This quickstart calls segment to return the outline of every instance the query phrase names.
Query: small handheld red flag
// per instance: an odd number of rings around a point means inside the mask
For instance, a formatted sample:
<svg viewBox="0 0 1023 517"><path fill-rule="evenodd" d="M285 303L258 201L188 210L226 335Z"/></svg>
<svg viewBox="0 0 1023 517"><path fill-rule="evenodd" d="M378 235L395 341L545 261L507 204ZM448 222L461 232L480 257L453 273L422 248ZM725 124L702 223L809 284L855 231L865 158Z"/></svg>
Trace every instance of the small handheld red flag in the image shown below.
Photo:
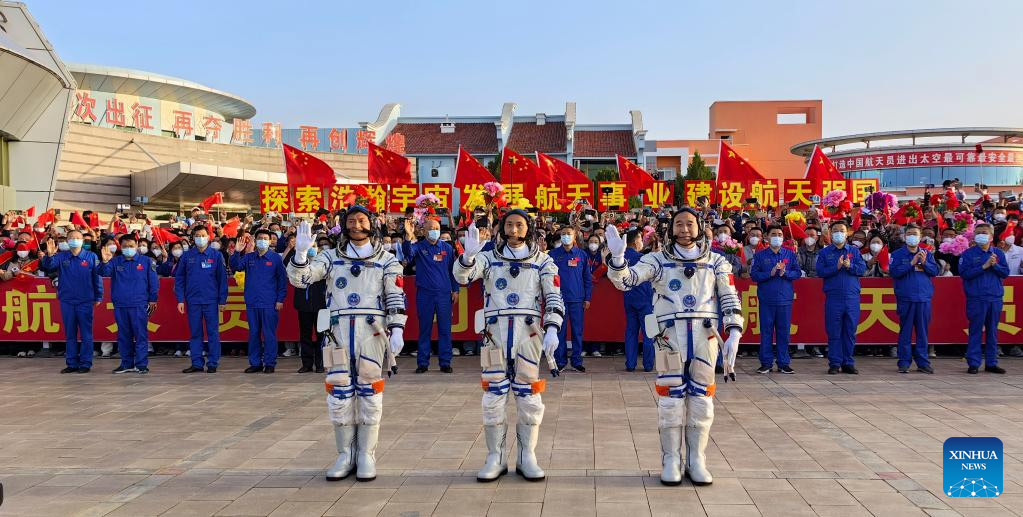
<svg viewBox="0 0 1023 517"><path fill-rule="evenodd" d="M213 205L220 204L224 202L224 196L223 192L215 192L215 193L203 200L199 205L203 210L204 212L209 213L209 212Z"/></svg>

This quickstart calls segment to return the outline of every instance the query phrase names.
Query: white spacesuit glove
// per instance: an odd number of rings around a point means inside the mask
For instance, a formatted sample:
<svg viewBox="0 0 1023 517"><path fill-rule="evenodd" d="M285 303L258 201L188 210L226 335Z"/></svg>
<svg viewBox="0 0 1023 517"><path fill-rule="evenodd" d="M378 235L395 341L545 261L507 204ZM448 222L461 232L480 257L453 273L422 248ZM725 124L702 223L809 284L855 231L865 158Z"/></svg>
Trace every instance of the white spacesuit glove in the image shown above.
<svg viewBox="0 0 1023 517"><path fill-rule="evenodd" d="M626 243L620 236L617 229L614 225L608 225L605 230L605 237L607 242L607 246L615 265L620 267L624 262L624 256L626 247Z"/></svg>
<svg viewBox="0 0 1023 517"><path fill-rule="evenodd" d="M480 241L480 236L478 228L477 228L474 223L468 227L465 239L463 256L467 262L473 261L475 256L481 251L483 245Z"/></svg>
<svg viewBox="0 0 1023 517"><path fill-rule="evenodd" d="M296 264L302 264L306 263L308 250L312 247L315 241L311 230L311 226L307 221L303 220L300 224L297 230L295 244L295 254L293 259Z"/></svg>
<svg viewBox="0 0 1023 517"><path fill-rule="evenodd" d="M723 352L723 362L729 365L730 369L734 371L734 365L736 358L740 339L741 339L742 332L733 328L730 332L724 344Z"/></svg>
<svg viewBox="0 0 1023 517"><path fill-rule="evenodd" d="M404 346L403 333L403 327L393 327L390 333L389 342L391 351L394 356L397 356L401 351Z"/></svg>
<svg viewBox="0 0 1023 517"><path fill-rule="evenodd" d="M559 341L556 329L552 326L547 328L546 332L544 336L542 345L545 353L548 357L553 357L559 345Z"/></svg>

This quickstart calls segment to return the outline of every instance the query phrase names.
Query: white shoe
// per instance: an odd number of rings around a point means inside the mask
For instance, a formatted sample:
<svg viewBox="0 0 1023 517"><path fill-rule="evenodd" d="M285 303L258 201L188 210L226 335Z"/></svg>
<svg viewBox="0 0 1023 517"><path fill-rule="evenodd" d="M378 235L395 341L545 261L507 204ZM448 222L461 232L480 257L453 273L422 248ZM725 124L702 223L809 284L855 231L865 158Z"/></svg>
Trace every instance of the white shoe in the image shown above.
<svg viewBox="0 0 1023 517"><path fill-rule="evenodd" d="M26 357L26 353L25 351L21 351L17 353L17 357L21 358L25 358Z"/></svg>
<svg viewBox="0 0 1023 517"><path fill-rule="evenodd" d="M282 357L291 357L295 355L296 355L293 349L287 348L289 349L286 349L282 355L284 356Z"/></svg>
<svg viewBox="0 0 1023 517"><path fill-rule="evenodd" d="M26 352L26 356L30 358L34 357L36 354L37 353L33 350L30 350Z"/></svg>
<svg viewBox="0 0 1023 517"><path fill-rule="evenodd" d="M602 357L602 354L598 351L594 351L592 354L593 357Z"/></svg>
<svg viewBox="0 0 1023 517"><path fill-rule="evenodd" d="M452 355L455 356L460 356L462 355L460 350L457 348L453 348L452 351Z"/></svg>
<svg viewBox="0 0 1023 517"><path fill-rule="evenodd" d="M506 442L507 424L499 424L497 425L485 425L484 430L488 453L485 463L477 475L478 482L489 482L497 479L508 472L505 453L506 449Z"/></svg>
<svg viewBox="0 0 1023 517"><path fill-rule="evenodd" d="M176 350L173 355L176 357L181 357L184 355L182 351L180 350Z"/></svg>

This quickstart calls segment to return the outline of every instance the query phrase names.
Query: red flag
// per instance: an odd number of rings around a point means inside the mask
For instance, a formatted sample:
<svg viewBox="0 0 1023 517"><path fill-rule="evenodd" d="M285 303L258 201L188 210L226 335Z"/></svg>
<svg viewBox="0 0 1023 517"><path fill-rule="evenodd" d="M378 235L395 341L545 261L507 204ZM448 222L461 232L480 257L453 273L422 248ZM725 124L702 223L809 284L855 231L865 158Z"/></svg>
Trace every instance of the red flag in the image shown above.
<svg viewBox="0 0 1023 517"><path fill-rule="evenodd" d="M54 209L50 209L40 215L37 220L37 223L43 224L44 226L53 223L55 220L55 213Z"/></svg>
<svg viewBox="0 0 1023 517"><path fill-rule="evenodd" d="M215 192L215 193L203 200L199 205L203 210L204 212L209 213L213 205L220 204L224 202L224 196L223 192Z"/></svg>
<svg viewBox="0 0 1023 517"><path fill-rule="evenodd" d="M639 166L620 155L616 155L618 172L620 180L627 183L626 196L632 196L641 194L643 190L652 187L655 181L649 173Z"/></svg>
<svg viewBox="0 0 1023 517"><path fill-rule="evenodd" d="M368 178L370 183L385 184L392 185L413 183L410 160L399 154L369 142L368 163Z"/></svg>
<svg viewBox="0 0 1023 517"><path fill-rule="evenodd" d="M98 213L92 212L89 216L89 224L90 228L96 228L100 227L101 223L100 222Z"/></svg>
<svg viewBox="0 0 1023 517"><path fill-rule="evenodd" d="M72 213L70 220L71 223L77 226L84 227L88 227L88 225L84 219L79 212L76 211Z"/></svg>
<svg viewBox="0 0 1023 517"><path fill-rule="evenodd" d="M29 208L25 212L27 217L33 217L35 216L36 208L37 207L33 206Z"/></svg>
<svg viewBox="0 0 1023 517"><path fill-rule="evenodd" d="M536 152L537 163L544 175L555 178L555 181L561 185L593 182L585 173L569 164L540 152Z"/></svg>
<svg viewBox="0 0 1023 517"><path fill-rule="evenodd" d="M239 217L235 216L226 222L223 227L223 234L228 237L235 238L237 237L239 228L241 221Z"/></svg>
<svg viewBox="0 0 1023 517"><path fill-rule="evenodd" d="M862 224L861 216L862 214L862 209L859 207L853 207L853 211L852 226L853 231L861 229Z"/></svg>
<svg viewBox="0 0 1023 517"><path fill-rule="evenodd" d="M181 237L166 229L161 227L153 227L154 240L156 240L161 244L168 244L180 241Z"/></svg>
<svg viewBox="0 0 1023 517"><path fill-rule="evenodd" d="M333 170L328 164L312 155L283 143L283 148L288 185L305 185L328 186L333 185L337 182Z"/></svg>
<svg viewBox="0 0 1023 517"><path fill-rule="evenodd" d="M719 150L717 170L717 182L719 186L722 181L737 182L747 182L758 179L763 180L764 176L757 171L751 164L739 155L723 140L721 140Z"/></svg>
<svg viewBox="0 0 1023 517"><path fill-rule="evenodd" d="M820 149L816 144L807 163L804 179L811 180L811 192L819 195L823 195L823 181L828 180L840 180L844 179L842 175L826 155Z"/></svg>
<svg viewBox="0 0 1023 517"><path fill-rule="evenodd" d="M0 254L0 267L8 262L15 256L14 252L10 251L7 251Z"/></svg>
<svg viewBox="0 0 1023 517"><path fill-rule="evenodd" d="M454 185L456 189L463 189L466 185L483 184L496 181L491 172L463 148L459 146L459 152L456 164L455 179Z"/></svg>
<svg viewBox="0 0 1023 517"><path fill-rule="evenodd" d="M534 198L537 185L542 184L555 183L554 177L544 172L532 161L511 149L506 147L503 153L501 168L501 178L503 184L523 183L523 190L527 198Z"/></svg>

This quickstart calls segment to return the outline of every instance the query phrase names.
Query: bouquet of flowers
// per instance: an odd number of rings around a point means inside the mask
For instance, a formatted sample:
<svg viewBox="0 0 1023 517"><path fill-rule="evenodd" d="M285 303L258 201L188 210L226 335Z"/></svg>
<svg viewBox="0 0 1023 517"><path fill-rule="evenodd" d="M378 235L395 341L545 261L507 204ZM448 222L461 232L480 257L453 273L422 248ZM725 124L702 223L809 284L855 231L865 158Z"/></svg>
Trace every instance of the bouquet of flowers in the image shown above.
<svg viewBox="0 0 1023 517"><path fill-rule="evenodd" d="M852 204L844 190L833 190L824 195L821 201L822 205L826 208L826 213L830 218L835 219L844 218L848 212L852 210Z"/></svg>
<svg viewBox="0 0 1023 517"><path fill-rule="evenodd" d="M419 225L423 225L429 216L435 215L436 209L441 204L439 198L435 195L431 193L427 193L419 196L415 199L415 204L413 212L413 216Z"/></svg>
<svg viewBox="0 0 1023 517"><path fill-rule="evenodd" d="M495 213L497 208L504 208L507 204L504 192L504 188L502 184L498 182L488 182L483 185L483 193L487 211L489 213Z"/></svg>
<svg viewBox="0 0 1023 517"><path fill-rule="evenodd" d="M801 212L793 211L785 215L785 219L789 235L793 238L803 240L806 236L805 230L807 223L805 216Z"/></svg>
<svg viewBox="0 0 1023 517"><path fill-rule="evenodd" d="M973 214L969 212L956 212L953 216L953 222L952 227L959 233L970 231L971 233L975 224Z"/></svg>
<svg viewBox="0 0 1023 517"><path fill-rule="evenodd" d="M942 253L950 254L955 256L959 256L970 247L970 242L965 235L959 235L949 242L944 242L940 244L939 249Z"/></svg>
<svg viewBox="0 0 1023 517"><path fill-rule="evenodd" d="M896 196L886 192L878 191L870 195L865 201L865 205L869 210L883 213L887 215L898 209L898 204Z"/></svg>
<svg viewBox="0 0 1023 517"><path fill-rule="evenodd" d="M897 225L905 225L912 222L919 224L923 224L923 212L921 206L914 200L910 200L896 212L894 218Z"/></svg>
<svg viewBox="0 0 1023 517"><path fill-rule="evenodd" d="M959 199L957 198L953 189L948 189L942 194L934 194L929 197L928 202L929 205L936 208L939 212L954 211L959 207L960 203Z"/></svg>
<svg viewBox="0 0 1023 517"><path fill-rule="evenodd" d="M719 242L719 248L727 254L735 255L739 253L742 249L742 244L730 237L723 242Z"/></svg>
<svg viewBox="0 0 1023 517"><path fill-rule="evenodd" d="M366 186L362 185L356 185L353 190L347 194L342 199L343 206L350 207L356 205L364 206L372 212L378 212L377 207L376 198L372 196Z"/></svg>

